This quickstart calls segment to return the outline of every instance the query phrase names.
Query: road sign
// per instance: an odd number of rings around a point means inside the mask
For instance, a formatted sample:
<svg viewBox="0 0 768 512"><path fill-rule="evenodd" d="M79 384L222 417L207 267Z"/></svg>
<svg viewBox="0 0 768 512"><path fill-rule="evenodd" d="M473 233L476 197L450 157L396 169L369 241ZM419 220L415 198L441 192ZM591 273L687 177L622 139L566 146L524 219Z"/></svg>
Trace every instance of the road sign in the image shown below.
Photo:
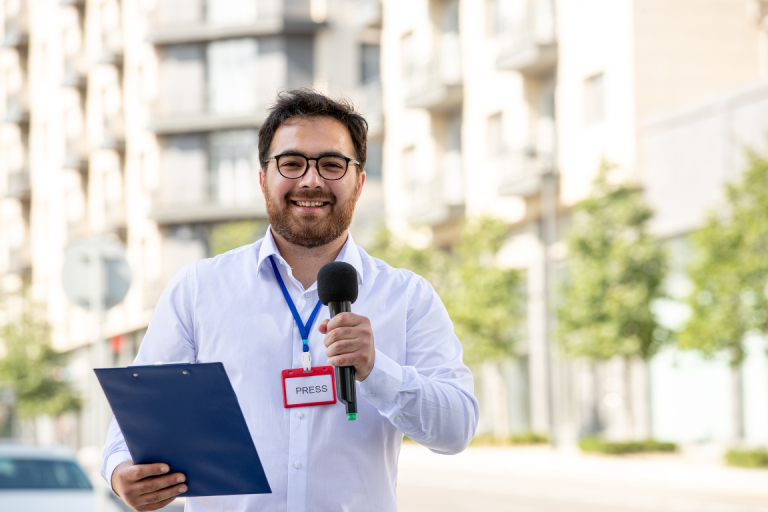
<svg viewBox="0 0 768 512"><path fill-rule="evenodd" d="M105 238L93 238L72 243L65 250L65 261L62 273L63 288L71 302L92 312L105 311L120 303L125 297L131 284L131 274L123 245L116 241ZM100 297L100 305L97 301L96 297Z"/></svg>

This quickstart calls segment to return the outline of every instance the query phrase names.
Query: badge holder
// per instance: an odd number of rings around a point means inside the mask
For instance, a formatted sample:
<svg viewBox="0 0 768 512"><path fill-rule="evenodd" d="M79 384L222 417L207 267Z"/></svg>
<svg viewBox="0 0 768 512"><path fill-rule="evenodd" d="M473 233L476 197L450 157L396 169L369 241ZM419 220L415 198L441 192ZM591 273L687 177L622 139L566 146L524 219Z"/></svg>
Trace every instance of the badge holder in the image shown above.
<svg viewBox="0 0 768 512"><path fill-rule="evenodd" d="M313 367L310 371L305 371L301 368L295 369L286 369L281 372L285 408L302 407L335 404L337 400L334 372L334 367L330 366Z"/></svg>

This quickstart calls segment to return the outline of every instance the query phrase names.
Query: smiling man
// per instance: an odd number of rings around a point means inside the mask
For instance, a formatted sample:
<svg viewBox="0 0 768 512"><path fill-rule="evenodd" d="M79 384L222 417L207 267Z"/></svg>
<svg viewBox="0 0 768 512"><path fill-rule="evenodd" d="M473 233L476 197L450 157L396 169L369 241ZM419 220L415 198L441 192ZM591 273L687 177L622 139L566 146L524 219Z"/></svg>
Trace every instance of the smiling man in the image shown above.
<svg viewBox="0 0 768 512"><path fill-rule="evenodd" d="M160 299L134 364L151 364L158 361L222 362L233 385L271 487L273 494L188 498L187 511L396 511L397 458L404 434L439 454L455 454L465 449L475 432L478 416L471 373L462 362L462 348L444 306L428 282L411 272L394 269L356 246L348 230L356 203L364 189L368 123L348 105L307 89L282 92L259 133L260 184L265 197L270 225L264 238L251 245L184 267L171 281ZM113 419L104 452L101 474L121 498L135 510L158 510L186 491L185 477L163 463L134 465L118 425ZM312 365L355 366L359 400L357 421L348 421L341 403L289 408L284 406L281 370L302 367L302 354L310 354ZM341 313L329 321L329 310L318 303L316 279L320 268L331 261L343 261L355 267L360 291L352 313Z"/></svg>

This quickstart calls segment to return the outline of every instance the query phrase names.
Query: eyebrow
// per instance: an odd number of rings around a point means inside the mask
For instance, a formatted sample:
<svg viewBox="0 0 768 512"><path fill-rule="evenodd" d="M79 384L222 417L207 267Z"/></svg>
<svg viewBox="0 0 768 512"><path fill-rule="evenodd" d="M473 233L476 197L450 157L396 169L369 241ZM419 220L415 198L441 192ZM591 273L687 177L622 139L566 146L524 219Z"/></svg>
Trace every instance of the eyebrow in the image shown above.
<svg viewBox="0 0 768 512"><path fill-rule="evenodd" d="M345 158L351 158L339 152L333 151L329 151L323 152L319 154L315 157L307 156L304 152L294 149L287 149L275 155L276 156L296 155L303 156L311 158L319 158L327 156L335 156Z"/></svg>

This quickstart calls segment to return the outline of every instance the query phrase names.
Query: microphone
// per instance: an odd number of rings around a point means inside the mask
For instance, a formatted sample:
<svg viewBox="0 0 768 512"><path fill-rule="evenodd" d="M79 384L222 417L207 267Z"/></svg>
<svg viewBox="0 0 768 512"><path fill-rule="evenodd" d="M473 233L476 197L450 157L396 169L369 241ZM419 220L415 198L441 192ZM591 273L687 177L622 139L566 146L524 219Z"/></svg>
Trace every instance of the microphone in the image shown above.
<svg viewBox="0 0 768 512"><path fill-rule="evenodd" d="M317 284L318 296L323 305L328 305L331 318L342 312L351 312L351 304L356 301L358 294L357 272L353 266L344 262L332 262L323 266L318 273ZM335 373L337 396L346 406L347 420L355 420L357 412L356 399L355 372L354 366L348 367L335 367Z"/></svg>

